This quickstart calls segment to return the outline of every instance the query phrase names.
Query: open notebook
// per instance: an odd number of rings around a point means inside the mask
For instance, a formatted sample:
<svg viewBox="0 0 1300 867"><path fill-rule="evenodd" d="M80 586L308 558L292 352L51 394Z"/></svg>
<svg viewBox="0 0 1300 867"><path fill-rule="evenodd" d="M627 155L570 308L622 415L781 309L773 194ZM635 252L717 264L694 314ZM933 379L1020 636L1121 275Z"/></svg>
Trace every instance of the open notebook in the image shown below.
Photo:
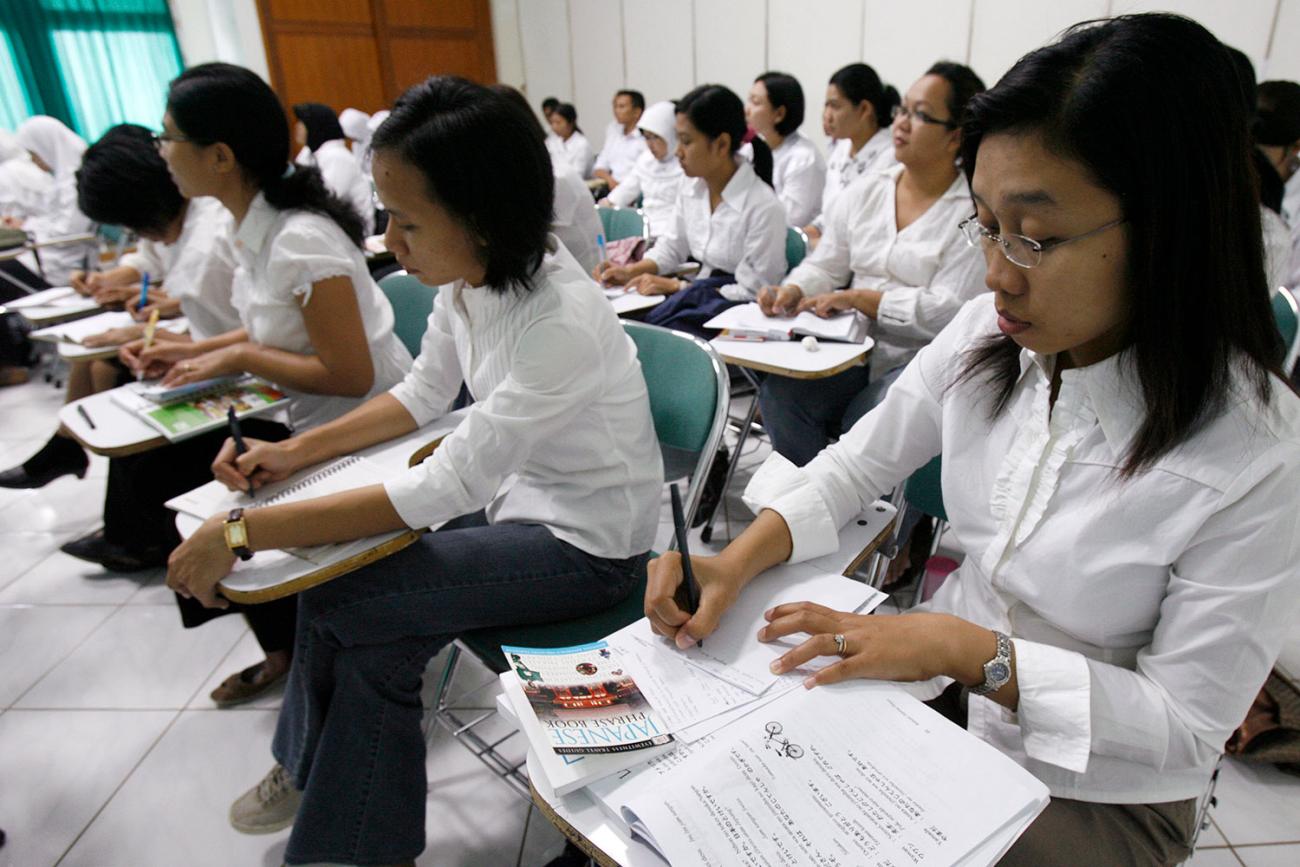
<svg viewBox="0 0 1300 867"><path fill-rule="evenodd" d="M856 311L847 311L825 319L806 311L793 316L767 317L755 301L729 308L706 322L704 328L728 330L732 336L769 340L789 340L805 336L851 343L862 343L867 336L868 322L862 314Z"/></svg>

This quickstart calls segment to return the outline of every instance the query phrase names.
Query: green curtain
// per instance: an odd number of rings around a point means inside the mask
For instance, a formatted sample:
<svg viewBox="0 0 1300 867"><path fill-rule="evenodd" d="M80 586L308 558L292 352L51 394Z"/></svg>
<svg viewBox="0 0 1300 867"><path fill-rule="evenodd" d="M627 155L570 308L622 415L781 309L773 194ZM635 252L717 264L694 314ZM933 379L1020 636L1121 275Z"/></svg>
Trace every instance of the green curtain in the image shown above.
<svg viewBox="0 0 1300 867"><path fill-rule="evenodd" d="M0 123L12 130L24 117L43 113L59 118L89 141L97 139L109 126L127 121L156 128L162 115L167 82L181 72L182 62L166 0L1 0L0 5L0 98Z"/></svg>

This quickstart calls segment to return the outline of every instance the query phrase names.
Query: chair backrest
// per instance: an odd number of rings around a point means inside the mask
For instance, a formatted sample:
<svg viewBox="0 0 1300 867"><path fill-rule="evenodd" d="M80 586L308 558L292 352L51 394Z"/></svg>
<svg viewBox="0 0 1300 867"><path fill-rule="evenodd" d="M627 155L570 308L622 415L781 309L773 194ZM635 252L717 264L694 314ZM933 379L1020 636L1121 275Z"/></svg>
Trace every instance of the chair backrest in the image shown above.
<svg viewBox="0 0 1300 867"><path fill-rule="evenodd" d="M788 226L785 251L787 264L787 272L800 264L807 252L808 242L807 235L800 229Z"/></svg>
<svg viewBox="0 0 1300 867"><path fill-rule="evenodd" d="M623 321L624 329L637 346L638 357L647 386L656 433L664 459L666 481L689 476L690 482L684 503L688 525L693 517L709 467L721 443L725 428L730 397L729 377L724 363L708 343L692 335L639 322Z"/></svg>
<svg viewBox="0 0 1300 867"><path fill-rule="evenodd" d="M911 475L906 483L904 496L908 505L927 515L934 517L946 522L947 516L943 502L941 484L941 457L936 457Z"/></svg>
<svg viewBox="0 0 1300 867"><path fill-rule="evenodd" d="M596 207L601 223L606 241L615 241L630 237L645 237L646 229L642 214L639 210L619 208Z"/></svg>
<svg viewBox="0 0 1300 867"><path fill-rule="evenodd" d="M1290 375L1295 365L1300 349L1300 309L1294 296L1287 287L1279 287L1271 300L1275 319L1286 348L1283 367L1286 374Z"/></svg>
<svg viewBox="0 0 1300 867"><path fill-rule="evenodd" d="M394 331L413 357L418 354L439 287L429 287L404 271L398 271L382 278L378 284L392 306L395 317Z"/></svg>

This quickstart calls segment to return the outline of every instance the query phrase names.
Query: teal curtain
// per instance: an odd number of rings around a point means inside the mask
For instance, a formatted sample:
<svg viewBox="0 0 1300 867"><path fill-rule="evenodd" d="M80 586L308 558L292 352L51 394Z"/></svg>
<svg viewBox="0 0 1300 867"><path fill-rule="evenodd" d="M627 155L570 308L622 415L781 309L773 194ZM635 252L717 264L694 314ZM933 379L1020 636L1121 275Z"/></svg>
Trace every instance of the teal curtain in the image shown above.
<svg viewBox="0 0 1300 867"><path fill-rule="evenodd" d="M89 141L97 139L109 126L127 121L156 128L163 112L166 84L182 70L182 62L166 0L1 0L0 7L0 101L0 124L12 129L27 116L43 113L59 118Z"/></svg>

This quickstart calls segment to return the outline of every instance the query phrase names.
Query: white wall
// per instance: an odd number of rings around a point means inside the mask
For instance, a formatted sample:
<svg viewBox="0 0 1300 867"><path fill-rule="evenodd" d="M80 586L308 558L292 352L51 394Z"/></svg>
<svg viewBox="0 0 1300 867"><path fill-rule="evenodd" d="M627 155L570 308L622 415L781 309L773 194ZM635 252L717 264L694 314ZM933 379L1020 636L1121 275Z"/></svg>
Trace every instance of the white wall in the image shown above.
<svg viewBox="0 0 1300 867"><path fill-rule="evenodd" d="M990 86L1021 56L1049 41L1064 28L1080 20L1127 12L1166 10L1190 16L1253 59L1259 78L1300 79L1300 0L960 0L572 0L491 0L495 30L497 66L501 79L522 88L534 106L548 95L575 103L580 123L596 148L601 145L614 91L625 86L641 90L650 102L680 96L698 83L724 83L743 97L755 76L768 69L786 70L800 79L808 106L802 132L824 145L819 114L827 78L839 67L862 59L902 92L935 60L948 59L969 64Z"/></svg>
<svg viewBox="0 0 1300 867"><path fill-rule="evenodd" d="M255 0L168 0L183 60L186 66L213 61L223 61L247 67L269 82L270 77Z"/></svg>

